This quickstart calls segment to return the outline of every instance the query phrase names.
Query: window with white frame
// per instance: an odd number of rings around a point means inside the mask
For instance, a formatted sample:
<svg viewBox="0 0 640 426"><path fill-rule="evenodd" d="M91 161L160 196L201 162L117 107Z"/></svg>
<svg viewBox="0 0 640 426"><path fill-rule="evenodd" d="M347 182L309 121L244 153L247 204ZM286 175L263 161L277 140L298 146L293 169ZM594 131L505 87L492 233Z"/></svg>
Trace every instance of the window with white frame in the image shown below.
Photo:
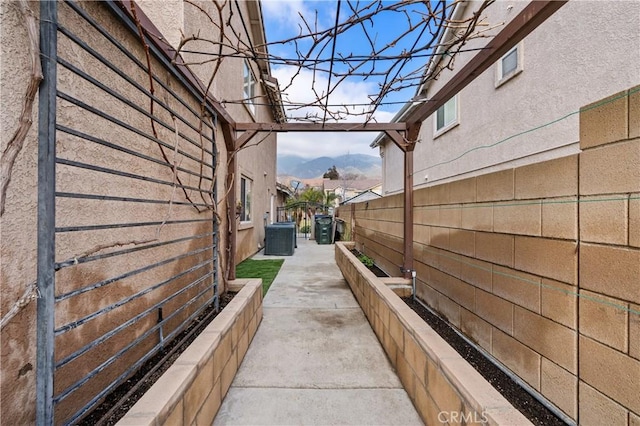
<svg viewBox="0 0 640 426"><path fill-rule="evenodd" d="M252 181L249 179L243 176L240 181L240 204L241 202L240 221L243 222L249 222L252 220L251 211L251 201Z"/></svg>
<svg viewBox="0 0 640 426"><path fill-rule="evenodd" d="M436 111L435 116L435 134L438 135L445 132L451 128L458 124L458 114L457 95L449 100Z"/></svg>
<svg viewBox="0 0 640 426"><path fill-rule="evenodd" d="M496 87L498 87L511 79L517 75L523 70L522 55L523 50L521 42L509 51L497 62L496 73Z"/></svg>
<svg viewBox="0 0 640 426"><path fill-rule="evenodd" d="M247 101L247 105L249 109L252 113L255 113L255 106L254 102L255 98L256 82L250 67L249 62L245 60L244 62L243 81L243 98Z"/></svg>

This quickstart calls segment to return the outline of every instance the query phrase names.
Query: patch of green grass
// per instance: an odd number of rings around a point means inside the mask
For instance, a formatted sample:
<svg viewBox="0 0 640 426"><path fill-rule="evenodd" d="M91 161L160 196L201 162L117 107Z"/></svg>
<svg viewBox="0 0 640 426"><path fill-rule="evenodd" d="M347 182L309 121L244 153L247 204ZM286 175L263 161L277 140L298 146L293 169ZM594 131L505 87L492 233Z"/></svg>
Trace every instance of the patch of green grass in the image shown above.
<svg viewBox="0 0 640 426"><path fill-rule="evenodd" d="M269 259L261 260L247 259L236 266L236 278L261 278L263 283L263 295L265 295L279 271L285 259Z"/></svg>

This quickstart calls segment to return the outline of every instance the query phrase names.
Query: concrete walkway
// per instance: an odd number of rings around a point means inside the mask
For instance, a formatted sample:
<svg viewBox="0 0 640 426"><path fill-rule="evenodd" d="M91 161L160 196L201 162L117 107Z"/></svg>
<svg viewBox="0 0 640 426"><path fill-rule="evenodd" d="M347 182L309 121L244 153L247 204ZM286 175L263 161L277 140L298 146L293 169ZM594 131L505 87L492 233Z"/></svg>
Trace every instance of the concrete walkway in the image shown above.
<svg viewBox="0 0 640 426"><path fill-rule="evenodd" d="M213 425L418 425L422 423L363 313L334 262L334 245L319 245L312 241L300 239L294 256L284 256L285 262L264 300L264 318L215 420ZM264 256L261 251L254 259L280 258L278 256Z"/></svg>

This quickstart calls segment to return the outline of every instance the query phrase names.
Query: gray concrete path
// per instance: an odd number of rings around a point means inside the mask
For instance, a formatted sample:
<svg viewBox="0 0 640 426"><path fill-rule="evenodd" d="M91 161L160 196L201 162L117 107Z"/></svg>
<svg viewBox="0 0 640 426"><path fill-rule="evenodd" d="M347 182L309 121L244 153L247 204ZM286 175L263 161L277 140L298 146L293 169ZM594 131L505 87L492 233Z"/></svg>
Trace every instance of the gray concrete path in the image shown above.
<svg viewBox="0 0 640 426"><path fill-rule="evenodd" d="M283 256L285 262L264 300L264 318L215 420L213 425L418 425L422 423L363 313L334 262L334 245L319 245L314 241L299 239L294 256ZM278 256L264 256L261 251L254 259L280 258Z"/></svg>

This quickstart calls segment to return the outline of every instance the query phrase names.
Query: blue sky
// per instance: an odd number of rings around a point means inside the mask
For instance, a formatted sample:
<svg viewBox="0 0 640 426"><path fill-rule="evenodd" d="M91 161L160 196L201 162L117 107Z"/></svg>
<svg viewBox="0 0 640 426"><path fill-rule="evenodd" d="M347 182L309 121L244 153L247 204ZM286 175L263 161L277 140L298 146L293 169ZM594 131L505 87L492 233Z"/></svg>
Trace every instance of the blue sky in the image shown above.
<svg viewBox="0 0 640 426"><path fill-rule="evenodd" d="M268 41L273 42L297 36L300 32L300 26L306 28L298 13L305 17L309 25L316 26L316 12L318 28L324 29L334 27L338 2L329 0L317 1L295 0L262 0L263 17ZM308 134L283 133L279 135L279 154L297 154L309 158L323 155L332 156L354 153L378 155L377 151L368 146L378 134L372 133L350 133L345 144L345 134L324 133ZM410 6L410 14L388 13L377 16L373 22L365 22L367 32L378 48L386 45L408 27L408 18L415 22L420 19L419 6ZM381 79L374 76L365 79L361 76L353 76L340 84L328 101L332 104L366 104L370 102L368 95L378 94ZM284 93L284 99L293 102L311 102L316 98L311 89L315 79L316 92L327 91L327 73L313 75L311 71L303 70ZM337 37L336 55L368 55L372 50L363 30L358 28ZM398 93L393 93L384 100L387 104L380 106L374 117L379 122L389 122L404 103L415 95L415 88L410 88ZM289 84L298 68L284 65L272 64L272 73L279 81L282 88ZM279 57L296 58L294 43L270 45L269 50L271 54ZM340 7L340 22L352 15L351 6L356 7L356 2L349 3L343 0ZM409 50L414 40L406 40L385 52L396 56L404 49ZM289 115L302 116L308 113L323 115L321 111L308 108L300 111L289 111ZM428 57L417 58L404 72L426 64ZM322 53L323 58L331 57L332 42L327 42ZM335 62L333 71L345 71L346 65ZM384 62L378 62L375 71L389 68ZM361 106L349 107L350 111L362 112L366 107ZM345 121L362 122L365 117L350 117ZM309 48L310 42L302 42L298 44L302 51ZM374 70L370 61L361 69L368 72ZM424 44L430 35L426 32L418 42ZM369 4L369 1L363 1L359 7ZM332 83L338 80L332 76ZM328 62L322 67L329 68Z"/></svg>

